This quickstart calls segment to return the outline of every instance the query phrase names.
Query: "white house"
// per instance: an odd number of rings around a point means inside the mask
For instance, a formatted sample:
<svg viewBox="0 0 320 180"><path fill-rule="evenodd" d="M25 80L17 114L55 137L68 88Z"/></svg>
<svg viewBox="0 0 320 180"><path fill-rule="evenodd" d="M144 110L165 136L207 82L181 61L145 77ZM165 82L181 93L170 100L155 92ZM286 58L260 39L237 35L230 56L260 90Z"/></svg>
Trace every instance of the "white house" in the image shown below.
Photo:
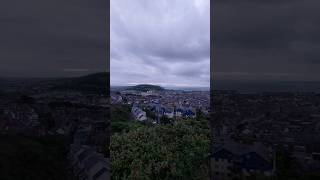
<svg viewBox="0 0 320 180"><path fill-rule="evenodd" d="M164 112L164 116L165 115L169 118L174 118L174 109L170 108L166 108Z"/></svg>
<svg viewBox="0 0 320 180"><path fill-rule="evenodd" d="M144 121L147 120L146 112L142 110L138 107L137 106L133 106L132 109L132 114L136 120L140 121Z"/></svg>

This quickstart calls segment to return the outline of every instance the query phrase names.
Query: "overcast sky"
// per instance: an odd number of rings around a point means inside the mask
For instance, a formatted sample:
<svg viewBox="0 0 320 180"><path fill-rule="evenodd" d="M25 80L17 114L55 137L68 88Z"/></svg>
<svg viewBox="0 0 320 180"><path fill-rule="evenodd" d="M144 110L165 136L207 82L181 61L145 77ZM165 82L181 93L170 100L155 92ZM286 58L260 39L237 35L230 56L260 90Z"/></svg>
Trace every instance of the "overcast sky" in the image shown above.
<svg viewBox="0 0 320 180"><path fill-rule="evenodd" d="M107 41L106 37L108 33L107 24L107 19L108 9L106 0L5 0L1 0L0 5L0 20L1 24L0 33L0 77L6 76L25 77L48 77L77 76L96 72L107 71L108 67L107 50Z"/></svg>
<svg viewBox="0 0 320 180"><path fill-rule="evenodd" d="M212 69L213 69L213 80L231 79L232 80L256 80L260 81L265 80L273 80L308 81L320 81L320 25L319 21L320 17L319 9L320 5L320 0L219 0L214 0L213 16L212 20L214 27L214 43Z"/></svg>
<svg viewBox="0 0 320 180"><path fill-rule="evenodd" d="M320 80L320 34L319 14L320 0L214 0L212 23L215 29L211 33L214 38L213 60L211 64L214 79L275 80ZM158 83L165 85L182 85L207 86L209 79L209 18L209 0L111 0L111 80L113 84ZM17 76L21 77L34 76L42 77L63 76L75 76L108 70L107 41L106 37L108 33L107 22L108 9L106 0L30 0L26 1L14 0L1 0L0 5L0 76Z"/></svg>
<svg viewBox="0 0 320 180"><path fill-rule="evenodd" d="M111 30L110 34L111 68L111 85L128 85L145 83L154 84L158 84L164 86L209 86L210 76L210 0L111 0L111 17L110 22Z"/></svg>

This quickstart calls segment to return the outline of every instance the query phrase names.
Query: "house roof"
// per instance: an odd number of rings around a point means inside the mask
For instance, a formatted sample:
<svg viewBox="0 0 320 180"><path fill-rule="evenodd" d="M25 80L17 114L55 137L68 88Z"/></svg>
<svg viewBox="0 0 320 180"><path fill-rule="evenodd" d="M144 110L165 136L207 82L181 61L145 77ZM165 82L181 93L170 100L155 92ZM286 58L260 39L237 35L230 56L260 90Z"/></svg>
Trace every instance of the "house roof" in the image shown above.
<svg viewBox="0 0 320 180"><path fill-rule="evenodd" d="M232 160L235 156L236 155L226 149L224 148L223 148L221 149L216 152L212 154L212 157L220 159L225 159Z"/></svg>
<svg viewBox="0 0 320 180"><path fill-rule="evenodd" d="M238 142L229 141L219 147L215 146L211 147L214 148L214 152L211 157L214 158L231 160L234 161L235 165L239 166L240 168L257 170L263 170L261 171L271 170L273 167L271 160L267 159L268 155L268 151L266 146L264 146L261 144L255 144L251 145L236 143Z"/></svg>
<svg viewBox="0 0 320 180"><path fill-rule="evenodd" d="M265 159L255 152L249 152L251 153L247 153L240 156L240 167L247 169L260 170L264 171L273 169L272 168L272 164L265 160Z"/></svg>

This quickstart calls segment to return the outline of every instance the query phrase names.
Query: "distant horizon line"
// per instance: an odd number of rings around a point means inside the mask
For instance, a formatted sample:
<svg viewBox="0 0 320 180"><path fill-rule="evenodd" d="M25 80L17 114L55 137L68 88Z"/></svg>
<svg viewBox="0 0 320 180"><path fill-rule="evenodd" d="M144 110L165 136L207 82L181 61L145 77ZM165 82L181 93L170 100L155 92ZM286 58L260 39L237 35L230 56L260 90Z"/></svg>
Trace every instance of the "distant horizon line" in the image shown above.
<svg viewBox="0 0 320 180"><path fill-rule="evenodd" d="M0 76L0 79L50 79L67 78L75 78L88 76L96 74L105 73L111 74L110 73L109 71L100 71L98 72L94 72L86 74L78 75L73 75L57 76L4 76Z"/></svg>
<svg viewBox="0 0 320 180"><path fill-rule="evenodd" d="M151 85L163 87L172 88L186 87L191 88L210 88L210 86L187 86L171 85L162 85L156 84L146 83L143 83L139 84L127 84L123 85L122 83L122 85L114 84L110 84L111 87L127 87L141 85Z"/></svg>
<svg viewBox="0 0 320 180"><path fill-rule="evenodd" d="M320 80L281 80L215 80L214 79L213 84L218 83L230 82L235 83L245 83L261 84L280 83L320 83ZM194 86L190 85L165 85L154 83L145 83L119 84L114 84L110 83L110 86L114 86L123 87L127 86L146 85L152 85L164 87L199 87L208 88L212 86L210 85L206 86L200 85Z"/></svg>

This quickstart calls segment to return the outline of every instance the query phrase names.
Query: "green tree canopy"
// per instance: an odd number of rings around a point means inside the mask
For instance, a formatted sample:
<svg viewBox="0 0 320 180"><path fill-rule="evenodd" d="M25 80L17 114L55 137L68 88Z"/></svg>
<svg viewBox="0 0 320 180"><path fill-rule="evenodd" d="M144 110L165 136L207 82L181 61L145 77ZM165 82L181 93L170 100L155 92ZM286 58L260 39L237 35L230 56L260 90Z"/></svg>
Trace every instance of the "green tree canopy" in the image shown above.
<svg viewBox="0 0 320 180"><path fill-rule="evenodd" d="M127 132L115 133L111 138L111 153L112 175L112 179L144 179L146 180L153 179L208 179L209 165L209 130L207 122L205 120L199 121L189 120L185 120L173 124L149 126L142 126L133 129Z"/></svg>

